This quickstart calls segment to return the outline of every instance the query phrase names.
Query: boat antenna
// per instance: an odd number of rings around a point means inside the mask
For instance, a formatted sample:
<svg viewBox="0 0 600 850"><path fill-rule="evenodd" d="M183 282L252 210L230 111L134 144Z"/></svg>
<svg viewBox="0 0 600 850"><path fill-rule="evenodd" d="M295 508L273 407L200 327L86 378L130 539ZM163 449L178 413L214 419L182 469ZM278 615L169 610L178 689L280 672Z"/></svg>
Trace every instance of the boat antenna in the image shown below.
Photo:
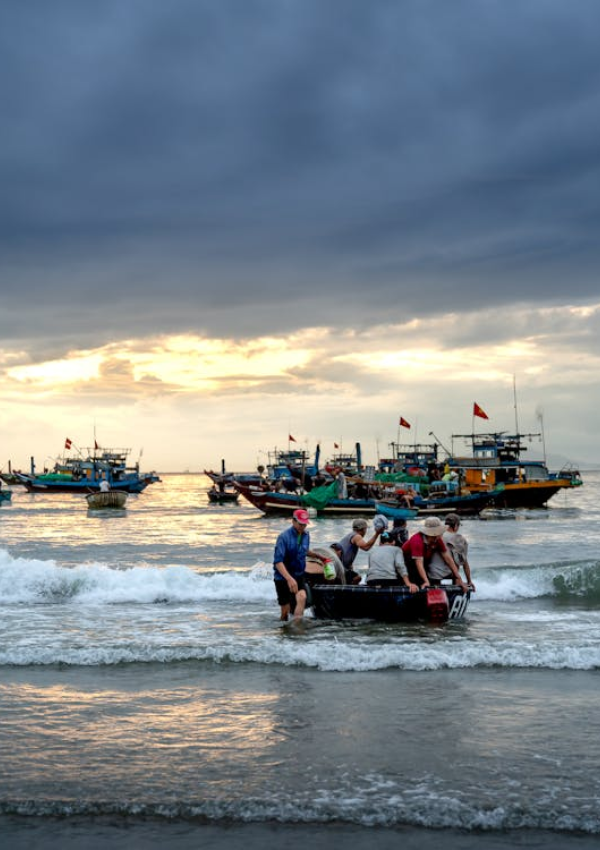
<svg viewBox="0 0 600 850"><path fill-rule="evenodd" d="M438 443L450 458L452 456L452 454L446 447L433 431L429 431L429 436L433 436L437 443Z"/></svg>
<svg viewBox="0 0 600 850"><path fill-rule="evenodd" d="M518 411L517 402L516 379L516 375L513 374L513 392L514 402L515 424L516 432L517 438L519 434Z"/></svg>

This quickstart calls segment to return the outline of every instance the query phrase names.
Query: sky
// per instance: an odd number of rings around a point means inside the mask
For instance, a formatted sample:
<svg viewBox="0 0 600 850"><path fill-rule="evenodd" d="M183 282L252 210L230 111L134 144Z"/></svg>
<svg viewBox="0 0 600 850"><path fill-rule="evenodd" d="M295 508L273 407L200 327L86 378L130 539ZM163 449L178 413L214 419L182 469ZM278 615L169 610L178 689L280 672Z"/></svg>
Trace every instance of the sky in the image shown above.
<svg viewBox="0 0 600 850"><path fill-rule="evenodd" d="M319 441L324 457L360 442L366 463L386 455L393 440L455 445L451 435L483 430L533 433L529 456L551 455L574 463L600 461L597 438L600 422L600 51L600 3L590 0L295 0L106 0L102 4L79 0L7 0L0 9L0 468L49 464L69 437L76 446L130 447L145 469L200 471L205 468L254 469L273 448L287 448L289 435L311 453ZM488 421L472 418L474 402L488 414ZM398 429L400 415L412 426Z"/></svg>

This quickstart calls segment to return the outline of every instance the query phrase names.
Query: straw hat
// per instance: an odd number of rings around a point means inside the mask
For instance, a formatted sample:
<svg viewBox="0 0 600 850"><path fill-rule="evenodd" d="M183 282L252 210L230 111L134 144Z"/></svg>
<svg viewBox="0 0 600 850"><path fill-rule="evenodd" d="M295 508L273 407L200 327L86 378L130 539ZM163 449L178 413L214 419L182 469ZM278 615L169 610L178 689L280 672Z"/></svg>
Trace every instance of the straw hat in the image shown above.
<svg viewBox="0 0 600 850"><path fill-rule="evenodd" d="M427 536L436 537L443 535L446 529L445 526L438 517L427 517L424 521L421 532Z"/></svg>

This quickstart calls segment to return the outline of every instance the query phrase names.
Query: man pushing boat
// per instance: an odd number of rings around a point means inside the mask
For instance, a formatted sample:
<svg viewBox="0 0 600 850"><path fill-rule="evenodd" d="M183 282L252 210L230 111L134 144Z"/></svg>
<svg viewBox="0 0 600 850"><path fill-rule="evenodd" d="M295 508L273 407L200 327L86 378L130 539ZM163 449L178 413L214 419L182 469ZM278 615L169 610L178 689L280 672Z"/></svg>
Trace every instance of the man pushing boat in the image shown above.
<svg viewBox="0 0 600 850"><path fill-rule="evenodd" d="M279 534L275 545L274 556L274 581L278 602L281 608L281 620L286 621L291 612L296 621L303 617L307 596L305 585L306 560L308 555L315 561L325 562L324 557L310 549L310 535L306 529L309 523L309 515L307 509L296 509L293 514L290 527Z"/></svg>

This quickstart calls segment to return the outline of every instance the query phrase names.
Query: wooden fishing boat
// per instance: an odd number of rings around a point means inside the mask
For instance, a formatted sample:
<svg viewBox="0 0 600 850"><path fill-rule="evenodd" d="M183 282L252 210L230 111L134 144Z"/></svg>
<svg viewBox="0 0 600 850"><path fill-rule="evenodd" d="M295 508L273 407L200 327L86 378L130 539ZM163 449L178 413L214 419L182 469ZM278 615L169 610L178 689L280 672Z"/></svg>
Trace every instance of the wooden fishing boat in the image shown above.
<svg viewBox="0 0 600 850"><path fill-rule="evenodd" d="M35 461L31 459L31 473L15 473L20 483L30 492L52 493L57 492L77 492L85 494L99 490L101 481L108 480L112 491L117 490L129 493L137 493L142 491L149 485L161 480L155 472L141 473L138 462L131 466L128 462L129 449L94 449L84 449L77 457L70 456L57 459L52 471L38 474L35 469Z"/></svg>
<svg viewBox="0 0 600 850"><path fill-rule="evenodd" d="M207 495L210 502L214 504L219 504L236 503L239 499L239 492L230 486L217 485L211 488L207 491Z"/></svg>
<svg viewBox="0 0 600 850"><path fill-rule="evenodd" d="M414 594L404 585L389 587L372 587L361 585L317 584L310 588L310 601L316 618L331 620L370 620L393 623L423 621L437 624L464 617L469 605L471 591L463 592L459 586L447 585L423 589Z"/></svg>
<svg viewBox="0 0 600 850"><path fill-rule="evenodd" d="M493 506L500 508L530 508L543 507L561 489L575 489L583 485L579 471L574 468L565 468L558 472L550 472L545 462L541 460L523 460L520 455L527 450L523 440L542 436L539 434L529 434L497 432L465 435L453 435L452 439L463 439L471 442L472 456L453 456L448 459L449 467L459 473L464 486L474 493L492 488L497 491L492 500Z"/></svg>
<svg viewBox="0 0 600 850"><path fill-rule="evenodd" d="M125 507L126 501L128 496L127 492L120 490L110 490L108 491L100 491L87 494L86 497L88 508L95 509L117 508L121 509Z"/></svg>
<svg viewBox="0 0 600 850"><path fill-rule="evenodd" d="M343 517L372 516L377 513L377 502L372 499L346 499L328 498L326 502L320 503L317 499L317 488L309 494L302 494L273 491L267 491L242 485L238 482L234 482L234 486L243 497L266 515L290 515L300 507L311 508L315 511L317 516L338 516ZM412 509L401 509L400 514L403 519L414 519L417 515L417 511Z"/></svg>
<svg viewBox="0 0 600 850"><path fill-rule="evenodd" d="M502 486L494 490L486 489L472 493L453 486L454 482L434 482L430 485L427 497L415 493L412 499L412 503L419 516L442 515L449 513L456 513L462 515L475 515L495 504L494 500L502 491ZM378 512L389 518L396 518L402 506L397 499L381 499L376 502Z"/></svg>

